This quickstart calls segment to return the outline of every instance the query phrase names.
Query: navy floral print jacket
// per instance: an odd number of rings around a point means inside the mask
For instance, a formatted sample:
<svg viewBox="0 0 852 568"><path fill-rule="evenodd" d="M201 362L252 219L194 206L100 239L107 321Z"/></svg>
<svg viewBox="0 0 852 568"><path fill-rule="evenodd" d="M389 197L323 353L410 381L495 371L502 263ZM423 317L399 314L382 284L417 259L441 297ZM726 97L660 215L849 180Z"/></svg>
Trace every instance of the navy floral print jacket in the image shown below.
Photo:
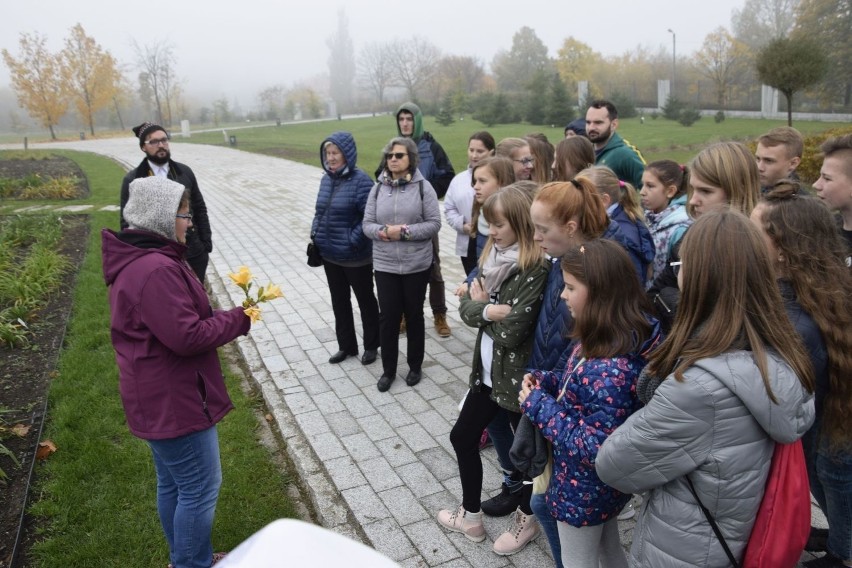
<svg viewBox="0 0 852 568"><path fill-rule="evenodd" d="M630 495L621 492L602 482L596 473L595 462L599 448L610 434L641 406L636 393L636 381L647 362L646 356L661 340L658 322L652 319L653 329L650 339L636 352L610 358L585 359L580 356L582 346L578 343L572 351L564 375L546 371L533 371L538 383L522 405L522 410L552 444L553 458L553 471L545 498L555 519L577 527L599 525L615 517L630 499Z"/></svg>

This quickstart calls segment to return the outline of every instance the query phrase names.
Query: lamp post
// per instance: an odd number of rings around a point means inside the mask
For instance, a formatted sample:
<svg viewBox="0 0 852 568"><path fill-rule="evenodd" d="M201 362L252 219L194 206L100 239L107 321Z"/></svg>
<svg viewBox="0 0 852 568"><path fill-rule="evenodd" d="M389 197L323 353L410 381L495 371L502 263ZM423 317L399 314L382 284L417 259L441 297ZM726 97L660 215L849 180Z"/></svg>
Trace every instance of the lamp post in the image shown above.
<svg viewBox="0 0 852 568"><path fill-rule="evenodd" d="M670 96L674 98L675 88L676 66L676 34L670 27L667 31L672 34L672 54L673 52L672 61L672 77L671 92Z"/></svg>

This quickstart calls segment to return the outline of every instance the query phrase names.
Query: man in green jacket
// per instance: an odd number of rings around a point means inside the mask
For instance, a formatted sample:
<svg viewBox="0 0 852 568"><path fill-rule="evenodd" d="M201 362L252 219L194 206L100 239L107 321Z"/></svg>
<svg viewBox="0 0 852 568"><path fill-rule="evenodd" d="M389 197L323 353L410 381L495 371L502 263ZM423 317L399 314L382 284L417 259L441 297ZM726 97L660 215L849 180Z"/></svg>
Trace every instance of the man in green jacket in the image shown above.
<svg viewBox="0 0 852 568"><path fill-rule="evenodd" d="M611 101L603 100L596 100L591 102L586 114L586 130L587 136L594 146L596 155L596 165L606 166L613 170L620 180L631 183L637 191L641 189L645 162L638 149L620 137L616 131L618 126L618 111Z"/></svg>

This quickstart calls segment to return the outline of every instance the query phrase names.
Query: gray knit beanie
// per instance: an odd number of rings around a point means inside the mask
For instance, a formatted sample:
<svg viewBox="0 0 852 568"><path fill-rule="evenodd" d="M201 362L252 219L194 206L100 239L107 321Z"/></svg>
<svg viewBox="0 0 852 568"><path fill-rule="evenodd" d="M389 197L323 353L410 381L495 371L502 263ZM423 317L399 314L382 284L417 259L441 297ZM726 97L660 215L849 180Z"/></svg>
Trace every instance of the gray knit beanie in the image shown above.
<svg viewBox="0 0 852 568"><path fill-rule="evenodd" d="M183 185L163 177L151 176L150 177L138 178L131 182L129 187L130 191L129 198L124 210L124 217L131 229L139 229L152 232L176 242L175 219L185 189Z"/></svg>

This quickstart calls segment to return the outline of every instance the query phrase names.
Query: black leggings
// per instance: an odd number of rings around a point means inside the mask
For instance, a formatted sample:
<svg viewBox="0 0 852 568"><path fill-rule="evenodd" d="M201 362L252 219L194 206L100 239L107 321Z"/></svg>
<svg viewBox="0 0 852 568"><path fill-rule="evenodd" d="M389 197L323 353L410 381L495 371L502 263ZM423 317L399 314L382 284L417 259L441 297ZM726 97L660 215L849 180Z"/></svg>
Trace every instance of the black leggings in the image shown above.
<svg viewBox="0 0 852 568"><path fill-rule="evenodd" d="M500 410L499 405L490 398L492 388L483 385L478 393L469 391L456 422L450 433L450 439L457 456L463 495L462 504L466 511L475 512L480 511L483 471L479 448L479 443L482 432ZM521 509L526 514L532 514L529 504L532 491L532 484L526 484L522 491ZM521 416L520 412L506 411L513 430L517 428ZM514 472L513 477L521 474Z"/></svg>

